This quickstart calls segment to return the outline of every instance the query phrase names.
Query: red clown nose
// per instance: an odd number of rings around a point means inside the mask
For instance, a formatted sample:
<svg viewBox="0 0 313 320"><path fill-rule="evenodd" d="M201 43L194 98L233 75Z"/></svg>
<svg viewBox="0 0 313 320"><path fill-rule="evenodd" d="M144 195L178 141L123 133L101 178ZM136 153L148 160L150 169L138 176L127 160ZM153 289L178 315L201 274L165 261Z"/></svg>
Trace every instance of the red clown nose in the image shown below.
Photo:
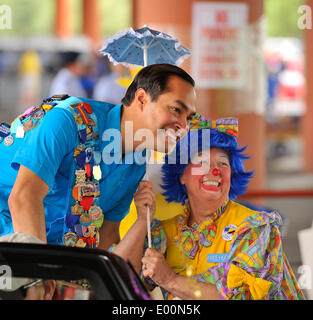
<svg viewBox="0 0 313 320"><path fill-rule="evenodd" d="M220 173L219 169L215 168L212 170L212 173L214 176L218 176Z"/></svg>

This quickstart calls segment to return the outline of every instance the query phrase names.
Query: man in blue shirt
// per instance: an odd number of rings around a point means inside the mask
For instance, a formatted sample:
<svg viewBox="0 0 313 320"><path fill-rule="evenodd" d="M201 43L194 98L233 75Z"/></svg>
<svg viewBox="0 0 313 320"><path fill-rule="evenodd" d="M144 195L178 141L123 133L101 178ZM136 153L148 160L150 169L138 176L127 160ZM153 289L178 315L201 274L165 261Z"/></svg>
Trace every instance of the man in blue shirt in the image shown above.
<svg viewBox="0 0 313 320"><path fill-rule="evenodd" d="M16 232L20 232L32 235L48 243L62 243L66 232L68 245L76 245L78 234L84 235L83 240L88 243L94 238L88 238L90 222L85 214L91 206L90 199L97 201L96 209L101 208L103 220L99 229L98 247L104 249L119 241L119 224L128 212L133 196L145 172L145 163L137 160L144 158L144 150L149 149L166 152L170 138L163 131L177 132L187 128L189 119L195 114L196 99L193 79L184 71L176 66L164 64L147 66L140 71L127 91L120 105L114 105L94 100L72 97L65 97L48 99L47 105L43 104L41 108L16 119L8 131L5 125L0 125L0 235ZM95 139L88 142L89 130L79 130L91 122L97 129ZM99 169L102 176L97 178L98 182L94 183L90 163ZM83 168L83 181L79 170L72 164L76 163ZM79 225L72 220L84 216ZM93 187L88 189L81 188L82 183ZM100 212L94 212L94 218L99 220ZM142 188L151 189L151 185L147 182ZM77 115L81 116L77 122ZM84 149L79 149L82 144Z"/></svg>

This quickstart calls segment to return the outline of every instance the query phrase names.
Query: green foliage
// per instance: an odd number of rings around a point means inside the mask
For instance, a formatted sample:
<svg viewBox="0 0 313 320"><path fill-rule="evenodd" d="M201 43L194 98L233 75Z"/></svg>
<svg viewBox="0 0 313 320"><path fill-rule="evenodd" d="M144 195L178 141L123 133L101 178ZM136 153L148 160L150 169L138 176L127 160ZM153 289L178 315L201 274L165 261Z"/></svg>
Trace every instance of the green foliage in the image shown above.
<svg viewBox="0 0 313 320"><path fill-rule="evenodd" d="M111 36L117 32L131 26L131 15L132 9L131 4L131 0L99 0L99 7L101 16L100 21L101 34L103 37L107 37Z"/></svg>
<svg viewBox="0 0 313 320"><path fill-rule="evenodd" d="M56 5L56 0L0 0L0 5L9 5L12 10L12 30L0 30L0 36L5 35L18 35L22 36L35 35L52 35L54 31L54 24ZM264 0L264 9L267 23L266 32L269 37L296 37L301 36L302 31L298 29L297 23L300 16L297 9L307 1L303 0ZM118 31L131 26L131 0L98 0L101 33L102 37L109 37ZM73 26L74 34L80 34L82 25L82 0L73 0Z"/></svg>
<svg viewBox="0 0 313 320"><path fill-rule="evenodd" d="M266 30L267 36L272 37L298 37L302 35L302 31L298 27L298 20L301 15L298 12L298 8L306 2L305 0L264 0L264 8L266 19Z"/></svg>
<svg viewBox="0 0 313 320"><path fill-rule="evenodd" d="M0 0L0 5L7 5L11 7L12 15L12 30L0 30L0 36L5 35L20 35L18 36L35 35L50 34L53 30L54 0L10 0Z"/></svg>
<svg viewBox="0 0 313 320"><path fill-rule="evenodd" d="M9 5L12 10L12 30L0 30L0 36L15 35L21 36L40 35L53 35L55 23L56 5L56 0L0 0L0 5ZM101 36L108 37L120 30L129 27L131 23L131 0L98 0L99 18L100 20ZM73 33L76 35L81 34L82 30L82 0L72 0L73 7L72 8L73 11L71 15L73 19Z"/></svg>

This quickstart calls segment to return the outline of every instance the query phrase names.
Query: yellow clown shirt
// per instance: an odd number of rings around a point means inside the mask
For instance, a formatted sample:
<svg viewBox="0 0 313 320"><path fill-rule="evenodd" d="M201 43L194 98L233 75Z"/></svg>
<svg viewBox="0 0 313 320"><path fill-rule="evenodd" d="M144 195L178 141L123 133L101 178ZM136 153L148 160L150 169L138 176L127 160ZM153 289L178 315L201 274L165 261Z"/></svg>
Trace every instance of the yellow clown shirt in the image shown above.
<svg viewBox="0 0 313 320"><path fill-rule="evenodd" d="M279 229L281 218L278 212L258 212L232 201L228 201L225 205L202 223L189 226L187 224L190 212L188 203L185 207L183 213L168 220L161 221L154 219L152 225L152 244L154 248L164 254L168 263L175 272L183 276L195 278L199 281L215 284L221 296L227 299L240 299L244 300L257 299L304 299L293 272L284 254ZM165 299L171 299L175 298L172 294L164 290Z"/></svg>

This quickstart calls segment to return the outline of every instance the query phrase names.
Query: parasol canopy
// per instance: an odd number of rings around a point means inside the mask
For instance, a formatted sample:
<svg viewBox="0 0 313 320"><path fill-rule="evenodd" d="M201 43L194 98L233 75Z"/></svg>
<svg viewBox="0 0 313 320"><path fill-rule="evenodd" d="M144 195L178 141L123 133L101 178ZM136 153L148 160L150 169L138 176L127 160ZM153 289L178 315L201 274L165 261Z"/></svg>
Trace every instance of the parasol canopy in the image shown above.
<svg viewBox="0 0 313 320"><path fill-rule="evenodd" d="M102 55L107 55L110 61L114 63L115 65L120 63L128 67L132 65L141 66L147 66L153 64L159 64L164 63L176 65L180 65L183 61L191 55L191 50L186 47L180 45L180 42L175 38L167 34L151 29L147 26L136 30L129 28L117 33L112 37L105 40L103 47L99 51Z"/></svg>

